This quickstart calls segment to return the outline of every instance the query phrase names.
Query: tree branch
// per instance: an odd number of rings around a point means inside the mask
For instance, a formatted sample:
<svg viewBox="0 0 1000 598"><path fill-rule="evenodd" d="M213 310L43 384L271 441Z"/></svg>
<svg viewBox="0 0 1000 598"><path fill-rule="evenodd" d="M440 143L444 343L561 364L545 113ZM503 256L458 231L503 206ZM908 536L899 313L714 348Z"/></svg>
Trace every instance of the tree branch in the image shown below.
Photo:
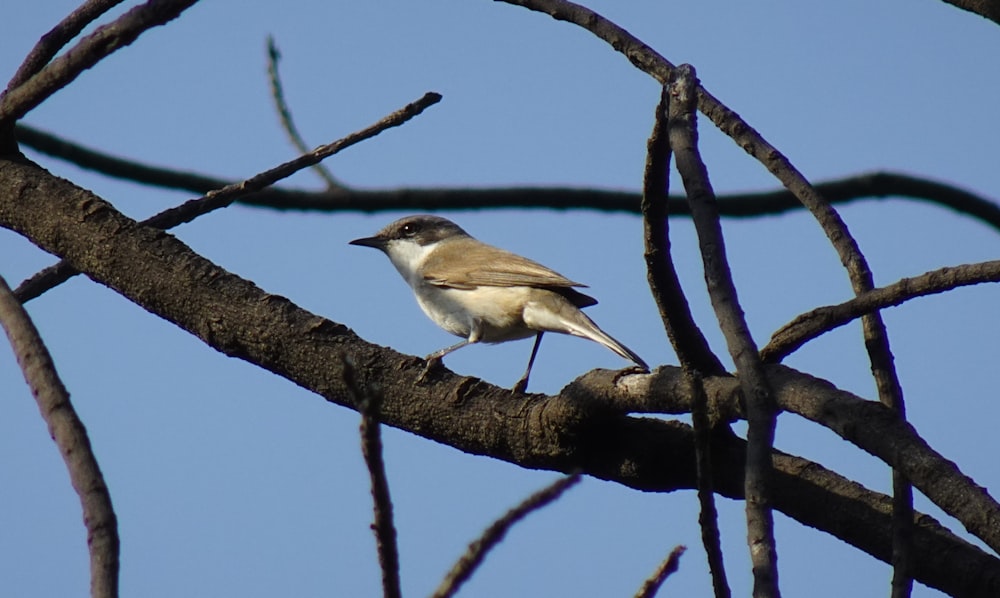
<svg viewBox="0 0 1000 598"><path fill-rule="evenodd" d="M119 553L120 547L116 519L109 492L93 451L85 428L69 399L69 395L58 375L49 353L30 318L21 305L14 297L6 282L0 276L0 323L6 332L16 357L51 435L67 467L71 483L81 502L90 558L91 594L92 598L118 598Z"/></svg>
<svg viewBox="0 0 1000 598"><path fill-rule="evenodd" d="M383 592L384 598L401 598L400 569L397 536L393 518L393 511L388 482L384 466L379 417L379 406L381 398L377 390L372 388L363 388L357 379L357 372L350 359L344 356L342 363L346 384L361 415L360 431L362 454L369 472L374 515L373 530L375 534L379 563L382 574Z"/></svg>
<svg viewBox="0 0 1000 598"><path fill-rule="evenodd" d="M8 84L4 94L21 85L47 65L58 52L62 48L74 38L88 25L109 10L122 2L122 0L88 0L73 11L48 32L42 36L29 53Z"/></svg>
<svg viewBox="0 0 1000 598"><path fill-rule="evenodd" d="M185 10L197 2L197 0L147 0L147 2L130 10L110 24L101 27L86 37L60 57L50 62L27 80L0 97L0 127L18 120L57 91L71 82L85 70L92 67L111 53L134 42L142 33L156 26L162 25L176 18Z"/></svg>
<svg viewBox="0 0 1000 598"><path fill-rule="evenodd" d="M1000 282L1000 260L941 268L912 278L904 278L893 284L867 292L841 304L820 307L797 317L774 333L769 343L761 350L762 360L776 364L808 342L867 313L901 304L914 298L945 292L958 287L990 282Z"/></svg>
<svg viewBox="0 0 1000 598"><path fill-rule="evenodd" d="M667 557L660 565L651 577L647 580L636 594L636 598L654 598L659 589L667 578L679 569L679 560L682 555L686 551L686 547L679 545L672 550Z"/></svg>
<svg viewBox="0 0 1000 598"><path fill-rule="evenodd" d="M996 23L1000 24L1000 5L994 0L943 0L947 3L967 11L981 16Z"/></svg>
<svg viewBox="0 0 1000 598"><path fill-rule="evenodd" d="M667 390L683 376L667 367L654 375L625 375L616 379L614 372L599 372L553 396L511 397L509 390L442 370L427 384L414 383L424 370L419 360L361 340L348 328L302 310L284 298L272 295L207 261L171 235L136 223L96 196L25 161L0 160L0 225L22 234L43 249L64 258L95 281L113 289L145 309L181 327L224 354L249 361L339 404L353 409L338 356L349 354L364 377L381 381L383 396L382 422L473 454L488 455L526 467L566 472L576 470L642 490L664 492L695 487L694 439L689 427L681 423L623 416L618 405L601 398L616 392L654 392L649 385L658 380L655 395L627 398L622 403L646 404L668 399ZM806 460L774 452L774 507L805 525L822 529L884 561L891 559L888 499ZM993 596L1000 594L1000 561L949 533L929 517L920 515L914 535L916 579L951 594ZM733 437L714 437L712 446L713 479L721 496L742 497L745 443ZM730 378L706 379L709 398L714 400L716 383Z"/></svg>
<svg viewBox="0 0 1000 598"><path fill-rule="evenodd" d="M271 187L239 199L242 204L281 210L346 211L373 212L392 210L463 210L493 208L591 210L640 214L641 194L635 192L569 188L523 187L505 188L424 188L366 189L345 188L317 191ZM868 198L908 198L937 205L978 220L1000 232L1000 206L988 199L956 187L927 179L891 172L874 172L815 184L815 189L833 204L845 204ZM206 175L175 170L115 157L19 123L17 129L18 141L41 153L111 177L164 188L203 193L226 186L232 181ZM787 189L763 192L726 194L717 196L720 215L736 218L750 218L801 210L803 205ZM686 199L678 196L668 200L667 210L672 216L689 215Z"/></svg>
<svg viewBox="0 0 1000 598"><path fill-rule="evenodd" d="M292 144L301 155L309 152L309 148L294 123L290 109L285 101L284 90L278 68L281 56L273 37L269 35L267 39L268 67L268 76L272 98L282 126ZM341 186L326 167L321 162L312 166L313 170L324 182L328 189L337 189Z"/></svg>
<svg viewBox="0 0 1000 598"><path fill-rule="evenodd" d="M673 72L675 79L669 86L669 139L688 197L701 252L706 283L712 305L736 368L747 406L747 459L745 485L747 532L754 577L753 596L758 597L780 597L771 495L771 458L776 417L776 410L765 372L743 314L729 268L719 216L707 171L699 154L695 110L698 81L693 67L682 65Z"/></svg>
<svg viewBox="0 0 1000 598"><path fill-rule="evenodd" d="M436 598L449 598L455 594L481 564L489 551L502 541L508 531L518 522L531 513L544 507L561 497L567 490L580 481L581 477L580 473L574 473L558 480L528 497L488 527L478 539L470 544L466 552L455 564L431 597Z"/></svg>
<svg viewBox="0 0 1000 598"><path fill-rule="evenodd" d="M143 224L166 230L191 221L200 216L230 205L241 197L269 186L307 167L312 166L344 149L371 138L389 128L401 125L441 100L441 94L429 92L419 99L390 114L369 126L333 142L319 147L308 153L238 183L231 184L211 192L200 198L190 200L179 206L165 210L143 221ZM20 302L27 302L74 276L78 271L62 261L41 271L19 285L15 292Z"/></svg>
<svg viewBox="0 0 1000 598"><path fill-rule="evenodd" d="M663 86L655 115L653 130L647 144L647 156L644 174L642 207L644 230L645 258L649 285L668 336L689 382L692 395L692 420L696 438L697 488L700 507L699 522L716 598L727 598L730 594L724 567L711 477L710 424L707 412L707 402L702 385L703 376L725 374L725 368L711 350L704 336L695 323L671 258L667 204L669 181L670 144L668 137L669 90ZM659 582L645 585L639 594L653 594L664 579L655 577Z"/></svg>

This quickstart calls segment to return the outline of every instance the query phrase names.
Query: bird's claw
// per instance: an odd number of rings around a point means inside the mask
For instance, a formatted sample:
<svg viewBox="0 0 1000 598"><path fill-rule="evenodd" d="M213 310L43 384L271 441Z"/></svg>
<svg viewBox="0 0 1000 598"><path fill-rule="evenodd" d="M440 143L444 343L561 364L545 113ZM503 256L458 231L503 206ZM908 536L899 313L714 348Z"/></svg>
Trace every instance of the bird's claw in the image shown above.
<svg viewBox="0 0 1000 598"><path fill-rule="evenodd" d="M426 364L423 370L416 380L417 384L421 384L427 382L432 371L441 367L442 365L442 357L432 355L426 358Z"/></svg>

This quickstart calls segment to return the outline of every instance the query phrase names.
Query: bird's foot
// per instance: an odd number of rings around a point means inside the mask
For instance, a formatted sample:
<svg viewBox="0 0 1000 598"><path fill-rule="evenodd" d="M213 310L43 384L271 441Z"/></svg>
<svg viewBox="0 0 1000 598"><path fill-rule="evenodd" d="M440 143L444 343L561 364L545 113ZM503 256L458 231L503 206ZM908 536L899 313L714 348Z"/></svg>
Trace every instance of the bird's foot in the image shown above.
<svg viewBox="0 0 1000 598"><path fill-rule="evenodd" d="M650 369L639 365L633 365L617 371L612 382L617 383L622 378L626 376L638 374L650 374Z"/></svg>
<svg viewBox="0 0 1000 598"><path fill-rule="evenodd" d="M442 367L442 360L441 356L434 355L432 354L425 359L426 363L425 367L415 382L421 384L428 381L430 375L433 371Z"/></svg>
<svg viewBox="0 0 1000 598"><path fill-rule="evenodd" d="M529 378L525 377L521 379L512 387L511 392L513 394L525 394Z"/></svg>

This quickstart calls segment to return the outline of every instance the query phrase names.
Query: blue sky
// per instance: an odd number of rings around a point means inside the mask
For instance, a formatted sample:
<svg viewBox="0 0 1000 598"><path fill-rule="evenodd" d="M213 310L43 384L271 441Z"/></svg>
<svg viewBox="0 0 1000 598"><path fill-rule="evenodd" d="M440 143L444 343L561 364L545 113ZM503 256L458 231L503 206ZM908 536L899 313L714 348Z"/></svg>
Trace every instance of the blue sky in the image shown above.
<svg viewBox="0 0 1000 598"><path fill-rule="evenodd" d="M489 1L247 3L219 0L200 4L103 62L27 116L24 122L114 154L239 180L293 157L269 100L264 39L271 33L283 53L282 75L299 127L312 146L342 137L432 90L445 98L415 120L333 158L327 164L345 182L359 187L537 185L638 189L659 85L589 33L517 7ZM379 587L366 474L357 443L358 416L243 362L226 357L98 284L80 277L28 304L88 429L110 487L121 526L123 596L373 596ZM996 199L1000 85L992 58L1000 54L998 26L937 0L833 3L587 2L675 63L691 62L708 90L744 117L814 182L884 168L946 181ZM421 356L455 341L425 318L385 257L347 244L404 214L278 213L236 206L177 229L175 235L217 264L379 343ZM694 493L646 494L587 478L561 500L517 526L466 587L463 596L629 596L676 543L690 547L663 595L707 595L711 589L698 535ZM983 285L911 303L885 313L911 420L930 444L995 494L1000 482L992 442L998 411L991 384L998 354L997 288ZM0 578L10 596L84 595L87 584L87 556L78 500L8 350L0 348ZM556 474L524 470L387 429L385 457L397 515L404 595L427 595L483 527ZM444 213L479 238L535 259L588 286L601 303L588 311L599 324L653 364L676 364L646 286L638 217L584 212L506 211ZM741 301L758 345L799 312L851 297L840 263L810 216L800 213L723 224ZM842 208L881 285L942 266L996 259L1000 237L986 226L933 206L891 198ZM891 570L849 546L777 515L779 568L786 596L885 595ZM779 419L776 444L884 492L890 488L888 469L826 430L786 415ZM804 347L786 362L870 399L875 396L857 326L847 326ZM594 343L549 335L536 362L531 390L553 392L593 367L624 367L622 360ZM702 150L717 192L773 189L777 185L764 168L701 119ZM44 167L100 194L132 217L142 219L189 196L110 180L34 154ZM9 77L36 40L76 5L54 0L26 4L0 25L0 70ZM466 348L445 360L452 370L510 387L521 373L531 343ZM672 222L674 253L697 318L718 353L726 353L705 294L691 223ZM747 595L750 582L742 503L719 499L723 540L734 594ZM14 233L0 230L0 273L12 286L53 260ZM918 506L958 532L957 525L918 497ZM288 184L320 188L316 176L304 171ZM918 585L915 596L939 595Z"/></svg>

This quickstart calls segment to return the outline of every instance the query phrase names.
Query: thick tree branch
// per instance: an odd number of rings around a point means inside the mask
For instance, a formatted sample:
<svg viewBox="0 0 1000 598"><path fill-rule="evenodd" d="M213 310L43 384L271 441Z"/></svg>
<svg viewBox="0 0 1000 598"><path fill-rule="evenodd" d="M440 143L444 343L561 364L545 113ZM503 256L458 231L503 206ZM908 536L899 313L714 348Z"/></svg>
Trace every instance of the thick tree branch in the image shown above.
<svg viewBox="0 0 1000 598"><path fill-rule="evenodd" d="M440 370L422 385L414 382L424 370L421 361L363 341L345 327L300 309L285 298L271 295L199 256L171 235L136 223L93 194L26 162L0 160L0 225L18 232L45 250L62 257L95 280L194 335L222 353L247 360L311 390L337 404L354 408L343 379L342 356L349 354L366 379L378 379L383 386L382 422L474 454L488 455L526 467L568 472L579 469L587 474L650 492L695 488L694 443L691 428L680 423L623 416L618 406L601 398L614 390L645 388L656 379L666 385L654 392L660 398L680 375L668 369L654 375L607 376L603 383L589 377L586 385L574 384L555 397L511 397L509 390ZM887 499L804 459L774 453L774 507L806 525L822 529L886 562L892 557ZM990 596L1000 594L1000 561L949 533L927 516L918 516L914 539L917 580L952 594ZM713 477L719 494L737 499L743 495L744 442L731 436L713 438ZM653 403L649 396L622 402ZM713 400L714 379L705 381Z"/></svg>
<svg viewBox="0 0 1000 598"><path fill-rule="evenodd" d="M509 188L406 188L381 190L348 188L318 191L271 187L240 199L242 204L281 210L350 211L371 212L394 210L462 210L494 208L590 210L641 214L641 194L635 192L569 188L523 187ZM927 179L891 172L875 172L815 184L815 189L833 204L849 203L869 198L908 198L937 205L978 220L1000 232L1000 204L957 187ZM112 177L164 188L203 193L232 184L231 180L150 165L109 155L20 123L17 128L18 141L36 151ZM736 218L750 218L802 209L802 204L787 189L763 192L726 194L717 196L721 215ZM689 215L686 199L680 196L669 199L667 209L671 216Z"/></svg>
<svg viewBox="0 0 1000 598"><path fill-rule="evenodd" d="M780 365L767 366L767 375L779 409L802 416L823 426L905 474L934 504L960 521L968 530L1000 554L1000 506L985 489L960 471L957 465L933 450L907 423L896 418L887 407L840 390L827 382ZM628 384L610 385L608 376L602 371L592 372L574 381L568 389L580 389L577 393L597 399L600 403L615 405L621 412L675 414L690 413L692 398L681 370L664 366L658 369L655 376L635 379ZM745 417L739 396L739 382L733 377L714 377L703 380L712 421L732 420Z"/></svg>
<svg viewBox="0 0 1000 598"><path fill-rule="evenodd" d="M877 310L898 305L915 298L944 292L958 287L989 282L1000 282L1000 260L941 268L912 278L905 278L893 284L867 292L841 304L820 307L797 317L774 333L769 343L761 351L762 358L769 362L779 362L806 343L867 313Z"/></svg>
<svg viewBox="0 0 1000 598"><path fill-rule="evenodd" d="M111 53L134 42L142 33L156 26L162 25L176 18L185 10L197 2L197 0L148 0L147 2L130 10L110 24L101 27L83 39L75 46L58 58L50 62L26 81L4 94L0 99L0 126L18 120L57 91L72 81L85 70L92 67Z"/></svg>
<svg viewBox="0 0 1000 598"><path fill-rule="evenodd" d="M0 277L0 324L5 329L16 357L51 435L67 467L71 483L80 498L90 555L91 587L91 598L118 598L119 553L120 546L116 519L109 492L89 441L88 435L71 402L67 391L56 371L50 355L31 319L14 296L4 280Z"/></svg>

